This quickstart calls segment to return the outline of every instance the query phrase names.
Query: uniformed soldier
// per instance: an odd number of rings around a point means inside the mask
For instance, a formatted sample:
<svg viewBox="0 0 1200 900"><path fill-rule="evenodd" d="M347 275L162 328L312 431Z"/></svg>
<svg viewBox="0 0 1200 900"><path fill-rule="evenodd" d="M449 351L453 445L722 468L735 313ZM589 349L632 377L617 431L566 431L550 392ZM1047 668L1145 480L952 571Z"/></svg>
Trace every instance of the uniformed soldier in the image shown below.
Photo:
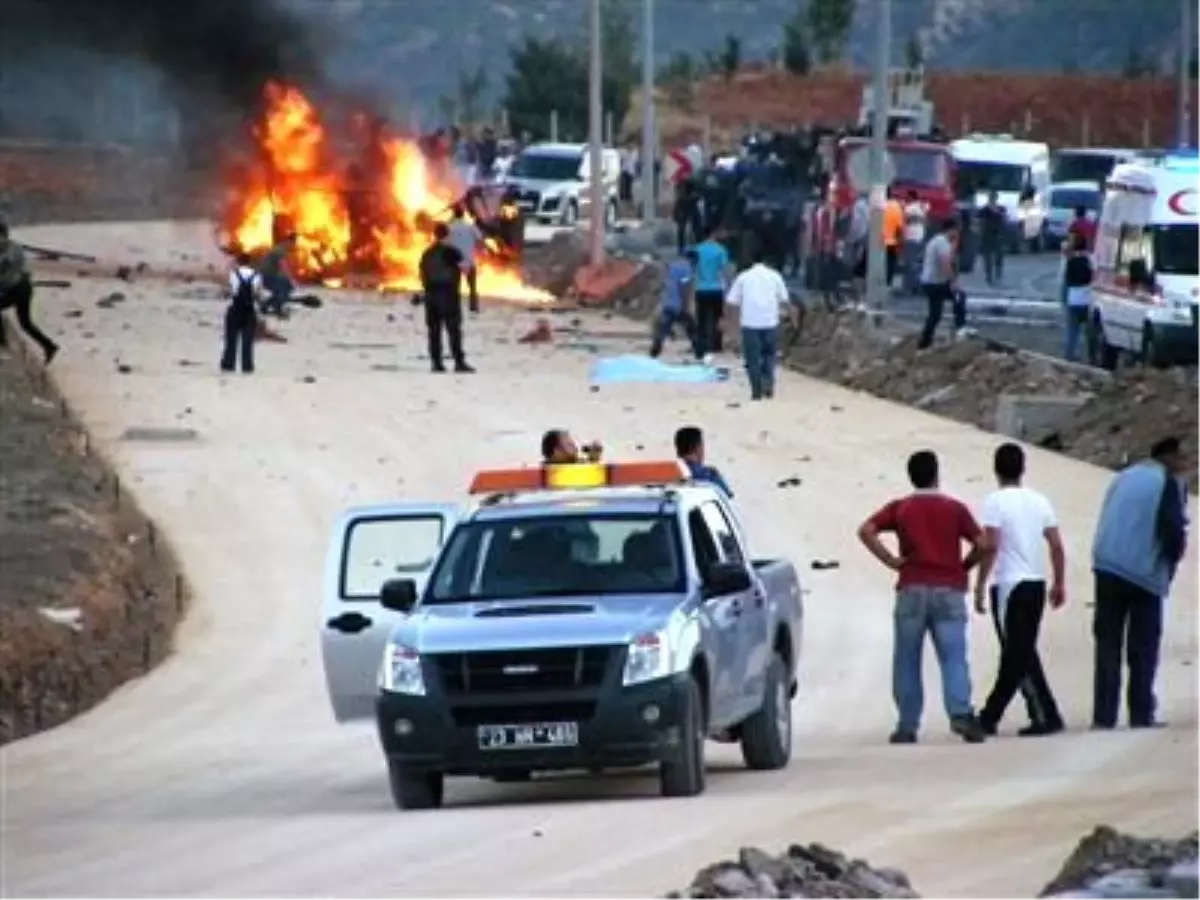
<svg viewBox="0 0 1200 900"><path fill-rule="evenodd" d="M0 221L0 348L8 346L2 315L4 309L15 308L18 323L23 331L42 348L45 363L49 364L60 349L57 344L40 330L32 321L31 314L33 287L23 248L17 242L10 240L8 224Z"/></svg>
<svg viewBox="0 0 1200 900"><path fill-rule="evenodd" d="M466 264L464 255L449 242L449 230L445 224L439 223L434 230L435 242L422 253L419 268L424 294L425 315L431 370L436 373L445 372L442 343L442 329L446 332L454 362L454 371L460 373L472 373L476 370L467 363L462 344L461 282Z"/></svg>

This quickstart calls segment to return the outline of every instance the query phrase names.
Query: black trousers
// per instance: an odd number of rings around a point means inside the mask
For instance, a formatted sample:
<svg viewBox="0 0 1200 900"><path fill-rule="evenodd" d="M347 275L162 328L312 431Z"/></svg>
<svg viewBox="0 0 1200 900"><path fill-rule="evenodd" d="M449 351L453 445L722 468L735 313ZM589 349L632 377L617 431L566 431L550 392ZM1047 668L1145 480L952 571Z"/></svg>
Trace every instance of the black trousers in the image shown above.
<svg viewBox="0 0 1200 900"><path fill-rule="evenodd" d="M434 290L427 291L425 298L425 319L427 331L428 351L432 366L436 368L443 368L443 355L442 330L446 333L451 355L456 365L466 365L462 342L462 311L460 298L455 293Z"/></svg>
<svg viewBox="0 0 1200 900"><path fill-rule="evenodd" d="M464 279L468 288L469 304L469 308L471 312L478 312L480 307L477 285L477 269L474 265L465 272Z"/></svg>
<svg viewBox="0 0 1200 900"><path fill-rule="evenodd" d="M885 281L888 288L892 286L894 280L897 272L899 259L898 254L898 248L895 244L885 247Z"/></svg>
<svg viewBox="0 0 1200 900"><path fill-rule="evenodd" d="M1047 601L1047 589L1044 581L1027 581L1014 585L1002 609L996 587L991 588L991 613L1001 649L999 665L994 685L980 713L981 721L994 727L1002 718L1010 702L1019 690L1023 696L1031 724L1038 727L1062 727L1062 718L1045 676L1037 648L1037 641Z"/></svg>
<svg viewBox="0 0 1200 900"><path fill-rule="evenodd" d="M1095 645L1093 724L1100 727L1115 727L1118 717L1122 675L1122 654L1128 663L1129 679L1126 697L1130 726L1147 726L1154 722L1156 707L1154 684L1159 658L1162 630L1162 599L1123 579L1108 573L1096 572L1093 629Z"/></svg>
<svg viewBox="0 0 1200 900"><path fill-rule="evenodd" d="M47 358L57 351L58 345L34 324L31 317L33 290L32 280L25 275L21 280L0 295L0 311L13 308L22 331L38 344ZM0 346L7 346L7 337L2 316L0 316Z"/></svg>
<svg viewBox="0 0 1200 900"><path fill-rule="evenodd" d="M918 345L919 349L932 346L934 336L942 318L944 306L948 300L953 306L954 325L956 329L964 327L966 322L966 309L965 302L959 302L950 284L923 284L922 289L926 296L928 304L927 315Z"/></svg>
<svg viewBox="0 0 1200 900"><path fill-rule="evenodd" d="M697 290L695 296L699 355L702 356L708 353L721 351L723 344L723 337L721 327L725 303L723 291Z"/></svg>
<svg viewBox="0 0 1200 900"><path fill-rule="evenodd" d="M253 308L248 309L236 307L232 304L227 309L224 322L224 347L220 365L221 371L230 372L235 370L240 349L241 372L248 373L254 372L254 343L257 329L258 317Z"/></svg>

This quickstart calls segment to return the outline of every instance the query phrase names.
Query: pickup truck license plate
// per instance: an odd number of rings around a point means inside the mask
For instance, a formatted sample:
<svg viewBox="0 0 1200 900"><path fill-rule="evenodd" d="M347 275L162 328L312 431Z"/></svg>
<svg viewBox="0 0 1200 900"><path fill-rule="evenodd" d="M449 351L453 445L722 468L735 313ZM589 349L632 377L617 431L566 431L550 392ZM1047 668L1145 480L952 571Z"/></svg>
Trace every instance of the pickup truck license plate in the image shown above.
<svg viewBox="0 0 1200 900"><path fill-rule="evenodd" d="M517 749L535 747L572 747L578 745L578 724L574 722L510 725L486 725L478 726L478 739L480 748L486 750Z"/></svg>

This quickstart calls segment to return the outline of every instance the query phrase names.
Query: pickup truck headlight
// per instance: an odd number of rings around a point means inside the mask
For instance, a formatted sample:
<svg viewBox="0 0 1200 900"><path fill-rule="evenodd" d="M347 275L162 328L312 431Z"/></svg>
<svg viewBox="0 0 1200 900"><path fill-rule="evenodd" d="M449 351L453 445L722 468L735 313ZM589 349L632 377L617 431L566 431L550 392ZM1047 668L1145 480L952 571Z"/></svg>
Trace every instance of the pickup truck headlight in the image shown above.
<svg viewBox="0 0 1200 900"><path fill-rule="evenodd" d="M380 676L380 686L382 690L395 693L423 696L426 692L422 671L420 654L413 648L405 645L389 643L385 651Z"/></svg>
<svg viewBox="0 0 1200 900"><path fill-rule="evenodd" d="M667 676L671 671L669 647L659 633L647 633L636 636L629 644L623 675L623 685L630 686Z"/></svg>

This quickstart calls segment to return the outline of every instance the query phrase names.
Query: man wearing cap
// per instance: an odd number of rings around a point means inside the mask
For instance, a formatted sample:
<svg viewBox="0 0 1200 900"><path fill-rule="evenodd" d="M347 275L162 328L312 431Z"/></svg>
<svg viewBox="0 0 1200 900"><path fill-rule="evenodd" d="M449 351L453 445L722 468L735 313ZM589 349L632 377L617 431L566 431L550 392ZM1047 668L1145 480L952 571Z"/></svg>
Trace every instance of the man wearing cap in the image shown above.
<svg viewBox="0 0 1200 900"><path fill-rule="evenodd" d="M1095 644L1093 728L1114 729L1118 719L1123 657L1127 660L1129 672L1127 699L1129 725L1133 728L1157 727L1154 689L1162 634L1163 605L1186 547L1186 492L1179 480L1186 467L1179 437L1166 437L1152 446L1149 458L1129 466L1114 476L1102 505L1092 548L1095 595L1093 630Z"/></svg>

